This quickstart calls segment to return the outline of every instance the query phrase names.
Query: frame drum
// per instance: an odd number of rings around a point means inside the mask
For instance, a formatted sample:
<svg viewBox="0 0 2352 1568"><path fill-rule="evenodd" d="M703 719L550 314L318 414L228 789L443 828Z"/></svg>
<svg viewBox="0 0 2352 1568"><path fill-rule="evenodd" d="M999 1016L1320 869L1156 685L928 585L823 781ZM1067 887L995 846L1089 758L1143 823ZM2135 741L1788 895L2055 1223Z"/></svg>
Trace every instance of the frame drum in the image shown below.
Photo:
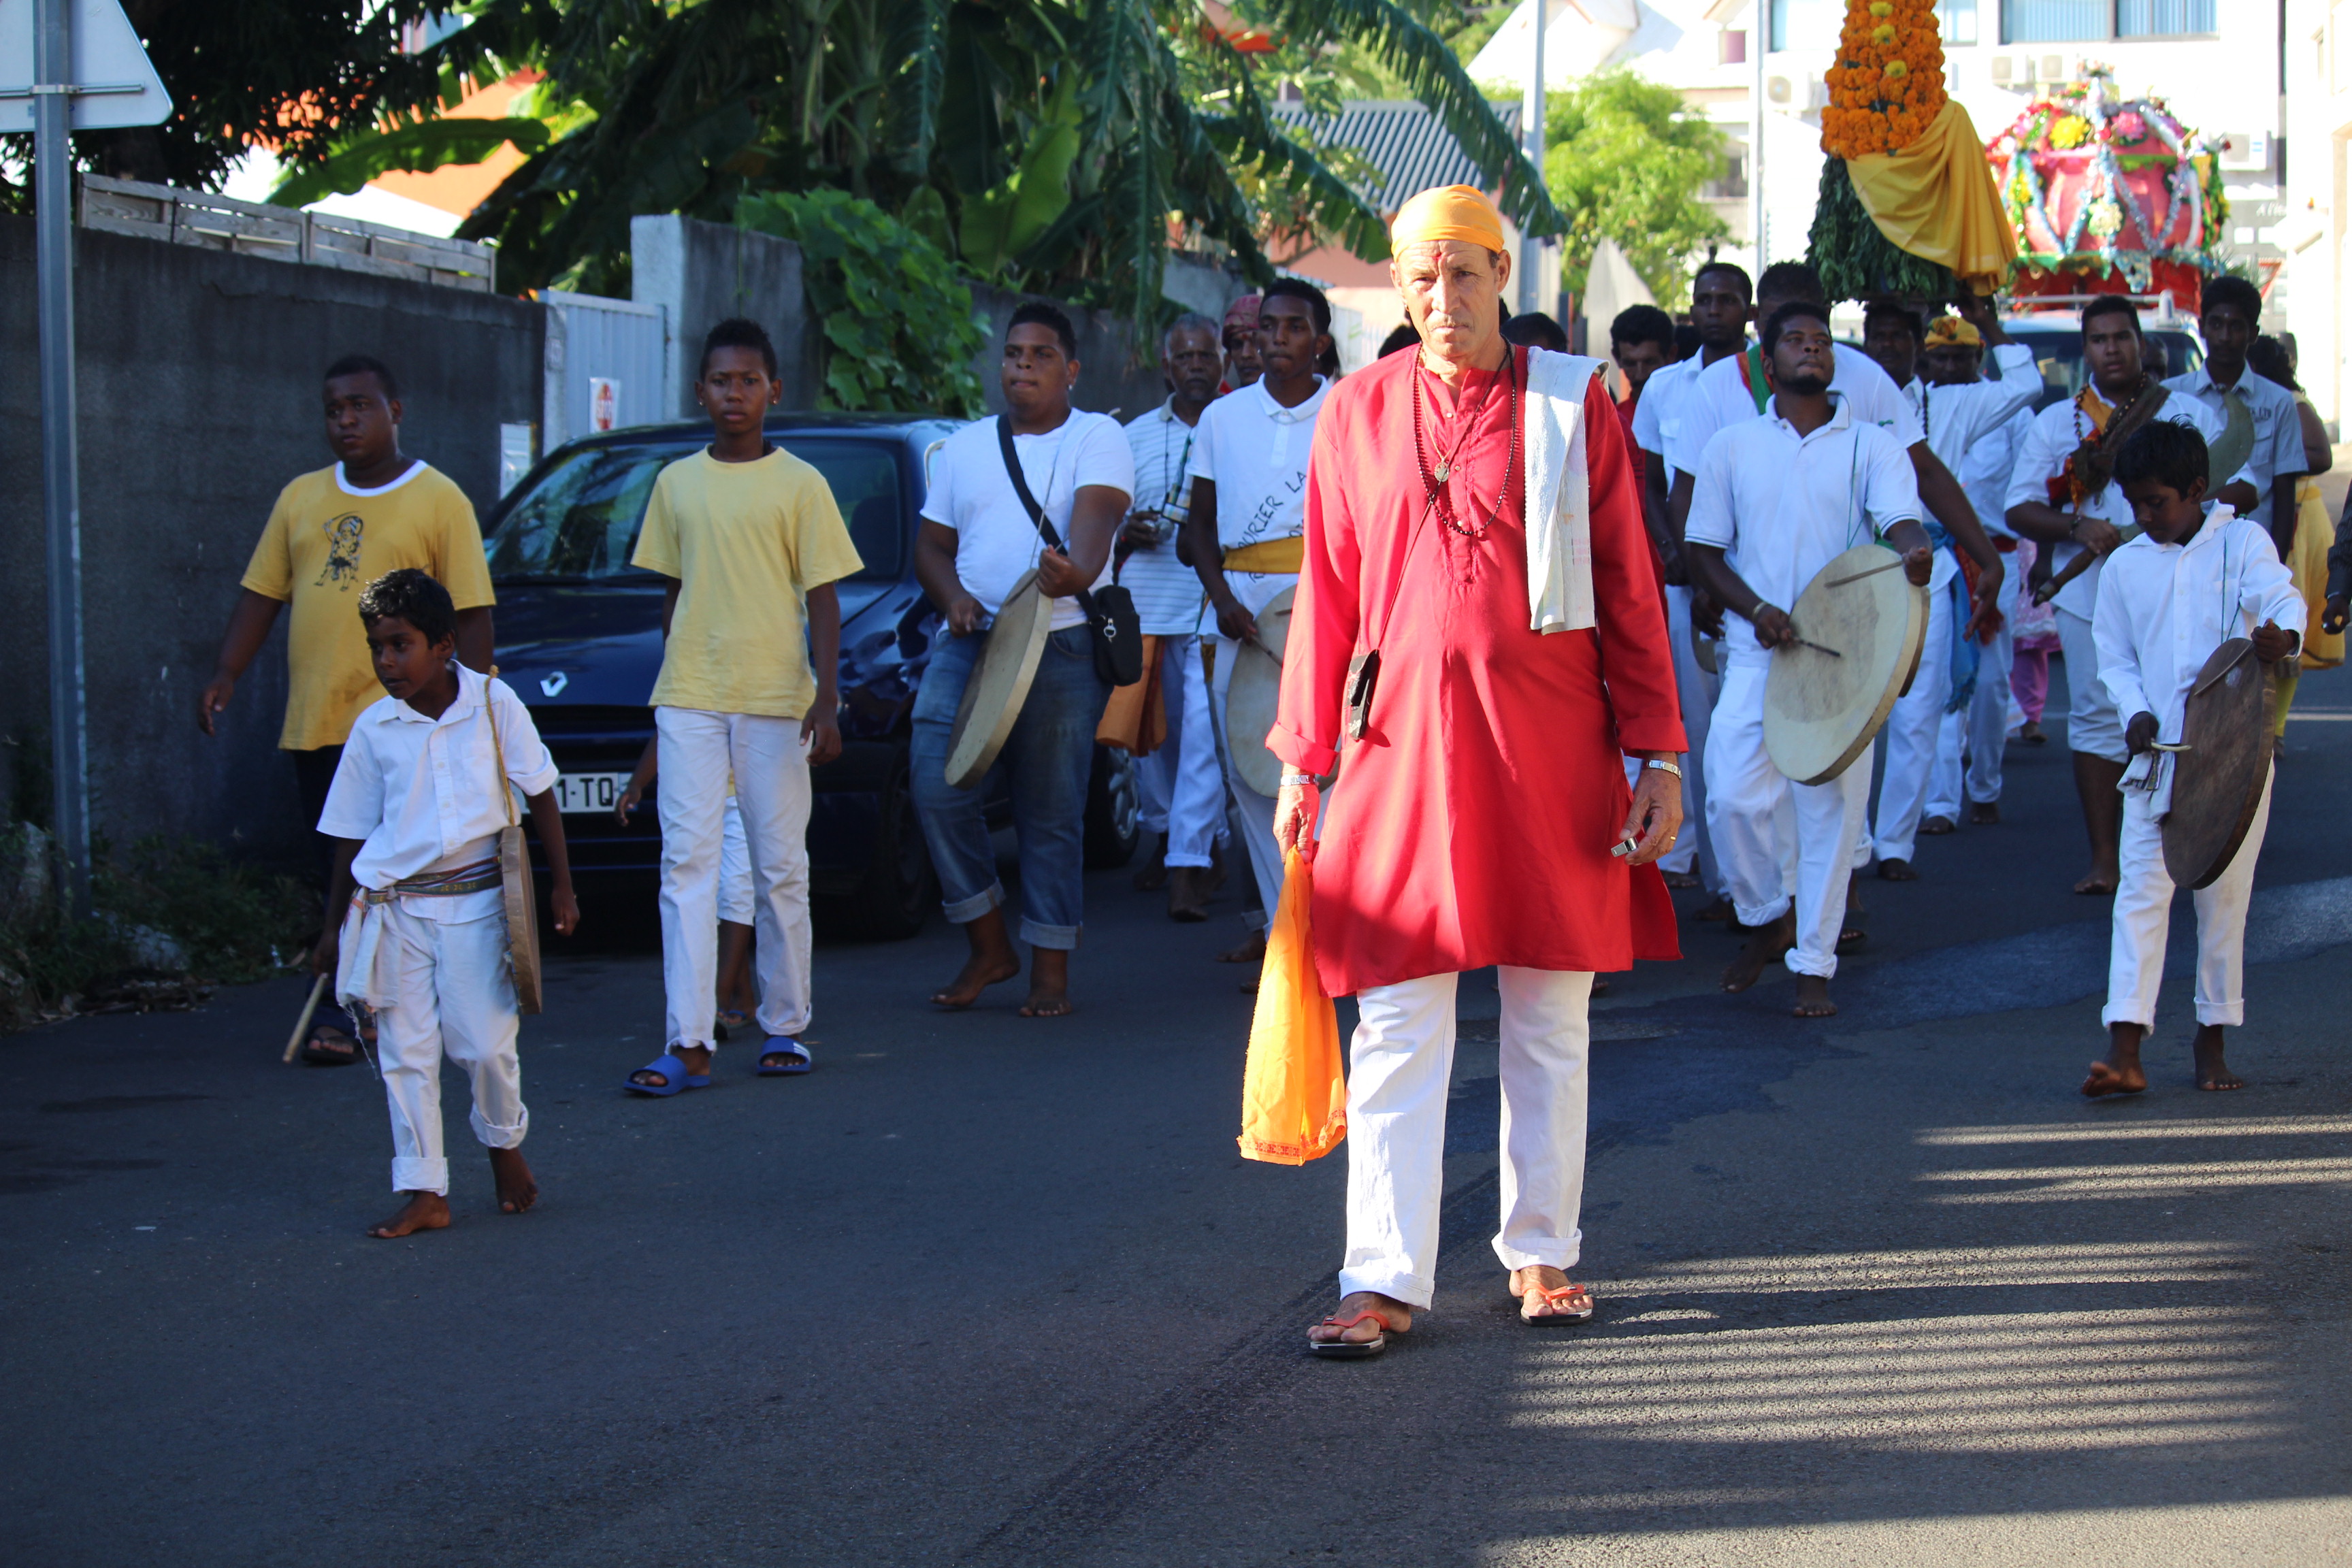
<svg viewBox="0 0 2352 1568"><path fill-rule="evenodd" d="M1286 587L1255 615L1258 642L1241 644L1236 650L1225 705L1226 733L1236 773L1254 792L1270 797L1278 795L1284 765L1265 744L1265 738L1275 724L1295 589Z"/></svg>
<svg viewBox="0 0 2352 1568"><path fill-rule="evenodd" d="M979 785L995 762L1023 707L1051 633L1055 602L1038 591L1034 570L1021 578L1004 599L985 636L986 642L969 680L951 732L945 777L950 786L968 789Z"/></svg>
<svg viewBox="0 0 2352 1568"><path fill-rule="evenodd" d="M2271 681L2247 637L2235 637L2221 644L2200 670L2185 702L2180 750L2173 754L2172 805L2161 826L2166 869L2177 887L2200 890L2217 879L2239 854L2270 773L2272 749L2269 721Z"/></svg>
<svg viewBox="0 0 2352 1568"><path fill-rule="evenodd" d="M1836 778L1869 748L1917 666L1927 621L1927 591L1908 582L1898 552L1875 542L1853 547L1828 562L1790 607L1790 617L1802 643L1773 649L1766 688L1764 737L1768 752L1781 773L1802 784L1821 784Z"/></svg>

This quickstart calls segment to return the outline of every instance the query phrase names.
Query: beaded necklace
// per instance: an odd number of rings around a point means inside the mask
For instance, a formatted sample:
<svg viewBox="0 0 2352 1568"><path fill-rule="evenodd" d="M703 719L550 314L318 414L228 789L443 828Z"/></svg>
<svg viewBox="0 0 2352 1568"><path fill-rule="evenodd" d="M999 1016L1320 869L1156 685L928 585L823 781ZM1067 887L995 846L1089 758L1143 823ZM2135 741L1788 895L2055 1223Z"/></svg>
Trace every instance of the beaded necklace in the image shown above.
<svg viewBox="0 0 2352 1568"><path fill-rule="evenodd" d="M1510 477L1516 467L1520 437L1520 401L1517 395L1516 352L1507 351L1504 371L1509 384L1510 434L1506 460L1494 503L1474 528L1464 526L1454 510L1448 488L1456 459L1471 437L1496 384L1490 382L1475 407L1461 412L1462 430L1450 451L1443 453L1433 470L1428 459L1421 372L1424 367L1416 363L1412 378L1412 403L1416 458L1427 502L1446 528L1472 542L1483 540L1499 514ZM1472 476L1470 507L1475 520L1480 510Z"/></svg>

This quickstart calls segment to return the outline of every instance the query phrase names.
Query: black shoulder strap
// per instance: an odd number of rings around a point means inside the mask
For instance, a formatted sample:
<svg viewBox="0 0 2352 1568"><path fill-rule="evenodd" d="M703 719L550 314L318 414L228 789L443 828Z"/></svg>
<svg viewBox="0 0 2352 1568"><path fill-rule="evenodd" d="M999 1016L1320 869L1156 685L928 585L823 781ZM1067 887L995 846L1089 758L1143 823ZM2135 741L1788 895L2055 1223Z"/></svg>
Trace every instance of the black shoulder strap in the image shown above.
<svg viewBox="0 0 2352 1568"><path fill-rule="evenodd" d="M1008 416L999 416L996 421L1001 452L1006 470L1016 493L1048 547L1057 551L1064 550L1062 540L1048 520L1044 510L1029 488L1016 454Z"/></svg>

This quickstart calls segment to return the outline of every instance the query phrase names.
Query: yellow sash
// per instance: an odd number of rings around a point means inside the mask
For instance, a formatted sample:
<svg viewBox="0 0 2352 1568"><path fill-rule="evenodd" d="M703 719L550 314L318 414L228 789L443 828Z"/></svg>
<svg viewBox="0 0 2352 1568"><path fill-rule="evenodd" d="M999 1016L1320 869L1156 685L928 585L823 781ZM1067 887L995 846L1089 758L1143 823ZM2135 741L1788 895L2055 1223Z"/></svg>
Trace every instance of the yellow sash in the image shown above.
<svg viewBox="0 0 2352 1568"><path fill-rule="evenodd" d="M1222 564L1225 570L1270 574L1297 574L1304 569L1304 534L1276 540L1264 541L1223 552Z"/></svg>

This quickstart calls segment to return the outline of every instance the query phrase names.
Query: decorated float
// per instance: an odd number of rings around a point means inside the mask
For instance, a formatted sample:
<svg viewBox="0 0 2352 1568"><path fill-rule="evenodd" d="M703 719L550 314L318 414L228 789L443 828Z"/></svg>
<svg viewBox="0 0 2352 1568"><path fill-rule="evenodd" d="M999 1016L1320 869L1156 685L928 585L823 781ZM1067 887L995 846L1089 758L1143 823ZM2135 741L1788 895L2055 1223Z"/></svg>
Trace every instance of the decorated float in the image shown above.
<svg viewBox="0 0 2352 1568"><path fill-rule="evenodd" d="M1825 74L1831 101L1822 113L1822 145L1826 155L1808 256L1832 298L1905 297L1948 300L1961 288L1985 295L2006 284L2017 247L1975 129L1966 110L1947 94L1935 0L1849 0L1836 60Z"/></svg>
<svg viewBox="0 0 2352 1568"><path fill-rule="evenodd" d="M2114 292L2169 296L2176 309L2193 316L2198 312L2202 276L2226 269L2215 249L2228 215L2219 156L2221 142L2182 127L2159 98L2122 99L2108 67L2086 66L2083 78L2032 104L1989 144L1987 157L1999 180L2004 208L2021 243L2012 292L2021 299Z"/></svg>

